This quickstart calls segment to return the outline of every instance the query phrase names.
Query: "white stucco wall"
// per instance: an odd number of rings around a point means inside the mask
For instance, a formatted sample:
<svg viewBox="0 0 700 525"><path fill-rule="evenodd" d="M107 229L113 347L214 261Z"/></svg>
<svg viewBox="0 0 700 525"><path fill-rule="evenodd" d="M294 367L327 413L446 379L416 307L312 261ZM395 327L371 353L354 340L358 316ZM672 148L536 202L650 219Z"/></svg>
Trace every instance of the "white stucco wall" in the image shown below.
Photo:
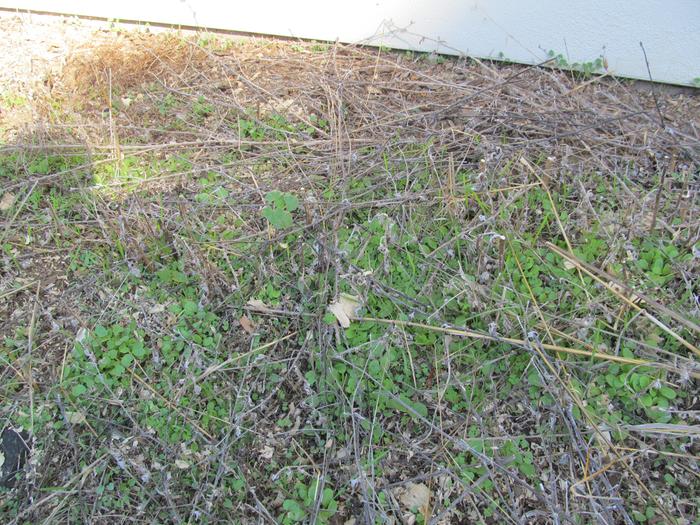
<svg viewBox="0 0 700 525"><path fill-rule="evenodd" d="M611 72L624 77L649 79L640 42L644 43L654 80L689 85L700 78L700 0L348 0L341 2L330 0L174 0L102 2L91 0L0 0L0 7L26 9L219 29L356 43L380 44L398 48L495 58L502 57L522 63L538 63L546 59L549 50L563 55L569 63L585 63L604 55Z"/></svg>

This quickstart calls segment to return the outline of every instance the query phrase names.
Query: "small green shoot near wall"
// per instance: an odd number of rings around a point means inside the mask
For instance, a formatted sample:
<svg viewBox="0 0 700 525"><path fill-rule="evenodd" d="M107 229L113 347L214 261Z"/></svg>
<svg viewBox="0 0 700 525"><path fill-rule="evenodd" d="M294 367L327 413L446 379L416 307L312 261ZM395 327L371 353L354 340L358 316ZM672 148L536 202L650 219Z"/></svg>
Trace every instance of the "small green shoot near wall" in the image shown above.
<svg viewBox="0 0 700 525"><path fill-rule="evenodd" d="M594 74L601 73L607 69L607 62L604 56L602 55L590 61L572 63L567 60L562 53L558 53L553 50L549 50L547 56L551 59L550 64L562 69L566 69L575 72L583 74L584 77L588 77Z"/></svg>

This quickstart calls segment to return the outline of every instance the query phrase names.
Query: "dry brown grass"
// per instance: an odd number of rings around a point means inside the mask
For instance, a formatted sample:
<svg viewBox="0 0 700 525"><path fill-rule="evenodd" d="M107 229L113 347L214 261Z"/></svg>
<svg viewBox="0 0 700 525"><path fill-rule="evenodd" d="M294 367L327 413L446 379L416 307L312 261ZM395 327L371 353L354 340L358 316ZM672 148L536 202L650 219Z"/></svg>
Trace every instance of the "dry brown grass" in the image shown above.
<svg viewBox="0 0 700 525"><path fill-rule="evenodd" d="M252 109L258 119L277 113L292 121L308 121L309 115L326 116L331 122L331 136L314 142L318 149L348 152L367 143L382 143L399 131L407 138L432 139L436 145L460 152L460 168L484 160L488 169L497 169L518 154L531 158L553 157L550 168L563 168L579 173L599 169L621 169L633 163L641 178L673 157L679 168L690 167L698 156L698 97L663 93L656 95L667 129L660 127L660 118L651 90L632 89L629 83L609 77L597 77L581 82L568 73L535 67L505 66L473 61L448 61L441 65L407 56L337 45L320 54L312 45L256 41L238 42L229 47L201 46L196 41L175 34L104 33L72 52L52 94L83 103L87 95L101 112L107 104L110 78L114 92L122 96L139 87L155 84L166 88L174 97L185 100L203 96L216 107L216 115L183 131L213 142L232 138L223 125L234 114L244 114ZM117 129L129 119L129 109L117 118Z"/></svg>
<svg viewBox="0 0 700 525"><path fill-rule="evenodd" d="M94 34L94 38L72 50L57 81L63 94L68 97L83 97L98 94L103 100L108 99L109 87L122 93L157 79L168 82L187 75L189 71L202 68L206 63L206 55L203 51L176 34L170 33L155 34L130 32L102 32Z"/></svg>

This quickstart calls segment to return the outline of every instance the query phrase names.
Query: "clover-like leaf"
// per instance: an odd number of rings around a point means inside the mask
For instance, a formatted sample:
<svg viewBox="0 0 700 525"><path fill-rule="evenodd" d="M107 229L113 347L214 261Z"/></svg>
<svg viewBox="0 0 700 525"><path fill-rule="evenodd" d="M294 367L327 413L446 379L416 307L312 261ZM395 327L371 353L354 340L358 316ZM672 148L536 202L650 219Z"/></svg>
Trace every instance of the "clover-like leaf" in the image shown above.
<svg viewBox="0 0 700 525"><path fill-rule="evenodd" d="M264 207L262 211L262 215L269 221L271 225L277 229L281 229L289 227L293 224L292 218L290 213L282 209L268 207Z"/></svg>
<svg viewBox="0 0 700 525"><path fill-rule="evenodd" d="M118 364L112 368L110 372L113 376L118 377L122 375L125 371L125 368L120 364Z"/></svg>
<svg viewBox="0 0 700 525"><path fill-rule="evenodd" d="M87 391L87 389L84 385L79 383L79 384L74 385L71 391L72 395L77 398L78 397Z"/></svg>
<svg viewBox="0 0 700 525"><path fill-rule="evenodd" d="M137 359L141 359L147 355L148 351L148 350L144 348L144 346L142 342L136 342L138 343L134 344L131 350L131 354Z"/></svg>
<svg viewBox="0 0 700 525"><path fill-rule="evenodd" d="M265 201L277 207L281 208L284 204L284 200L282 192L274 190L267 193L265 197Z"/></svg>
<svg viewBox="0 0 700 525"><path fill-rule="evenodd" d="M299 204L298 198L295 195L288 193L283 194L284 204L288 212L294 211L298 208Z"/></svg>
<svg viewBox="0 0 700 525"><path fill-rule="evenodd" d="M669 387L665 386L662 386L659 391L661 395L667 399L671 400L675 399L677 395L675 391Z"/></svg>
<svg viewBox="0 0 700 525"><path fill-rule="evenodd" d="M288 499L283 501L283 509L287 512L290 519L297 521L302 521L306 515L305 511L303 509L299 503L290 499Z"/></svg>

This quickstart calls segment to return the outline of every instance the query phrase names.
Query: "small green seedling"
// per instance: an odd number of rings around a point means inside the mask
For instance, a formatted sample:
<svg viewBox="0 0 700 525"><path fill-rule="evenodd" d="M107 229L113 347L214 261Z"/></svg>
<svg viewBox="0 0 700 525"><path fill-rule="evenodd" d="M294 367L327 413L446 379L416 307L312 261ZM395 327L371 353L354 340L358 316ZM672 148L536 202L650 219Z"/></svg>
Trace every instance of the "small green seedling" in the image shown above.
<svg viewBox="0 0 700 525"><path fill-rule="evenodd" d="M209 116L214 113L214 106L206 100L204 96L200 95L197 100L193 105L193 112L198 118L203 119Z"/></svg>
<svg viewBox="0 0 700 525"><path fill-rule="evenodd" d="M94 388L99 388L103 385L110 387L126 384L129 378L128 370L135 361L141 361L150 355L150 349L144 345L144 331L137 328L133 321L126 326L117 324L107 327L98 324L91 335L81 342L77 342L74 350L72 363L66 368L66 377L68 381L72 382L71 393L74 400Z"/></svg>
<svg viewBox="0 0 700 525"><path fill-rule="evenodd" d="M313 480L307 487L305 483L300 482L295 485L295 493L289 498L284 500L282 508L285 512L281 517L281 522L286 525L308 521L308 517L315 505L317 498L320 498L320 508L315 518L315 522L321 524L327 524L333 516L338 511L338 503L336 499L336 495L332 488L325 487L320 494L318 493L320 489L318 480Z"/></svg>
<svg viewBox="0 0 700 525"><path fill-rule="evenodd" d="M293 225L293 221L291 213L297 209L299 204L297 197L289 193L274 190L270 192L265 196L265 201L269 204L262 209L262 214L274 228L279 229L287 228Z"/></svg>

